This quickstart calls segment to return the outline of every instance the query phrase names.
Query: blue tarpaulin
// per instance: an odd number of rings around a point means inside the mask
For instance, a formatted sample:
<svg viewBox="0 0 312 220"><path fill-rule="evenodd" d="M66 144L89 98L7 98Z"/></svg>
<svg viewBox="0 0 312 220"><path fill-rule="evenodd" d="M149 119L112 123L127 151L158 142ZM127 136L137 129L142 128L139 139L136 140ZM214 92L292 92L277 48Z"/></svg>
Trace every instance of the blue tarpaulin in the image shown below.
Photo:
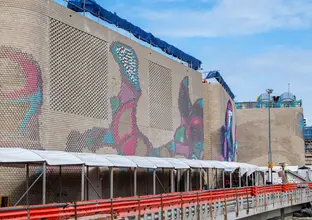
<svg viewBox="0 0 312 220"><path fill-rule="evenodd" d="M69 0L67 7L72 10L76 12L83 12L85 7L85 11L90 13L95 16L100 18L108 23L116 25L117 27L125 30L133 34L137 38L154 46L159 48L166 53L175 57L183 61L188 63L190 67L197 71L200 67L202 62L190 55L185 53L179 49L156 37L152 34L147 32L136 26L126 20L121 18L114 13L110 12L103 8L94 1L96 0Z"/></svg>
<svg viewBox="0 0 312 220"><path fill-rule="evenodd" d="M219 71L211 71L206 75L205 79L208 79L215 78L222 86L233 100L234 100L235 96L232 92L231 90L224 80Z"/></svg>

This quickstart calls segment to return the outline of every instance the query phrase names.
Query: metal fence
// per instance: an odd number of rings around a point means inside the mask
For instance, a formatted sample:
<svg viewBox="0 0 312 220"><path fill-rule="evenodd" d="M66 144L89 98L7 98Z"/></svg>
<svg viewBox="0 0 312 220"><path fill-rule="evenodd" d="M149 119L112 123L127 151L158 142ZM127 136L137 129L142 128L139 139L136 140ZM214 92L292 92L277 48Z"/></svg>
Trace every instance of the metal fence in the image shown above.
<svg viewBox="0 0 312 220"><path fill-rule="evenodd" d="M297 108L302 107L302 100L298 100L300 101L286 102L270 102L272 103L264 102L236 102L236 109L244 109L261 108L268 108L270 105L270 108Z"/></svg>
<svg viewBox="0 0 312 220"><path fill-rule="evenodd" d="M0 219L83 219L90 219L91 216L103 219L173 219L213 219L220 217L227 219L235 219L259 214L280 208L292 206L306 203L312 200L312 183L303 183L301 184L289 184L251 187L189 192L125 198L119 198L107 200L102 200L82 202L64 203L45 205L30 206L6 208L0 208Z"/></svg>

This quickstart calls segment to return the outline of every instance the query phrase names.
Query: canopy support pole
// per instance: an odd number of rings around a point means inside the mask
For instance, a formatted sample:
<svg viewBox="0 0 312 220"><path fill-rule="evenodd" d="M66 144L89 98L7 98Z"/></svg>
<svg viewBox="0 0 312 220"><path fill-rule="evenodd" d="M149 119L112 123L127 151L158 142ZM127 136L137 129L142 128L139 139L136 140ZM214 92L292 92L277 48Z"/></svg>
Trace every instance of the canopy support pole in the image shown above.
<svg viewBox="0 0 312 220"><path fill-rule="evenodd" d="M134 196L137 196L137 169L135 166L134 171Z"/></svg>
<svg viewBox="0 0 312 220"><path fill-rule="evenodd" d="M211 188L209 187L210 185L209 181L210 183L209 179L210 181L209 174L209 168L207 168L207 180L206 178L207 186L207 190L208 190Z"/></svg>
<svg viewBox="0 0 312 220"><path fill-rule="evenodd" d="M187 190L185 191L190 191L190 167L187 171L187 179L186 177L187 184L187 188L186 186Z"/></svg>
<svg viewBox="0 0 312 220"><path fill-rule="evenodd" d="M189 186L189 190L187 191L192 191L193 190L193 186L192 181L193 180L192 175L192 170L190 167L189 172L189 176L188 174L189 178L188 176L189 180L188 178Z"/></svg>
<svg viewBox="0 0 312 220"><path fill-rule="evenodd" d="M232 178L233 172L230 172L230 188L232 188Z"/></svg>
<svg viewBox="0 0 312 220"><path fill-rule="evenodd" d="M153 193L155 196L156 192L156 169L154 169L153 172Z"/></svg>
<svg viewBox="0 0 312 220"><path fill-rule="evenodd" d="M89 199L89 181L87 181L86 184L86 197L88 201ZM88 180L89 178L89 166L86 166L87 173L86 174Z"/></svg>
<svg viewBox="0 0 312 220"><path fill-rule="evenodd" d="M87 176L85 176L85 177L87 181L87 183L89 183L91 187L92 187L94 191L97 195L99 199L103 199L102 198L98 192L97 193L96 187L95 187Z"/></svg>
<svg viewBox="0 0 312 220"><path fill-rule="evenodd" d="M258 173L259 172L255 171L255 186L257 186L258 180Z"/></svg>
<svg viewBox="0 0 312 220"><path fill-rule="evenodd" d="M248 187L248 175L246 171L246 187Z"/></svg>
<svg viewBox="0 0 312 220"><path fill-rule="evenodd" d="M28 188L29 190L29 165L27 162L26 167L26 193L27 191L26 198L26 204L28 207L29 203L29 195L28 190L29 192Z"/></svg>
<svg viewBox="0 0 312 220"><path fill-rule="evenodd" d="M238 172L239 178L238 176L239 180L239 187L241 187L241 172L239 168L239 174Z"/></svg>
<svg viewBox="0 0 312 220"><path fill-rule="evenodd" d="M85 200L84 195L85 197L85 165L82 165L81 172L81 201L84 201Z"/></svg>
<svg viewBox="0 0 312 220"><path fill-rule="evenodd" d="M256 182L255 179L255 172L252 173L253 186L257 185L254 183Z"/></svg>
<svg viewBox="0 0 312 220"><path fill-rule="evenodd" d="M180 192L180 188L181 174L181 170L177 170L177 192Z"/></svg>
<svg viewBox="0 0 312 220"><path fill-rule="evenodd" d="M42 185L43 183L42 188L42 192L43 190L42 197L42 204L46 204L46 162L44 162L43 165L43 175L42 179L43 177Z"/></svg>
<svg viewBox="0 0 312 220"><path fill-rule="evenodd" d="M223 190L225 187L225 170L223 170L222 174L223 178L222 176L223 182Z"/></svg>
<svg viewBox="0 0 312 220"><path fill-rule="evenodd" d="M215 180L216 184L216 188L218 188L218 171L219 170L215 169L216 181Z"/></svg>
<svg viewBox="0 0 312 220"><path fill-rule="evenodd" d="M202 190L203 188L202 184L203 186L202 181L202 169L199 169L199 174L200 182L199 180L200 185L199 183L200 186L199 187L200 189L198 190Z"/></svg>
<svg viewBox="0 0 312 220"><path fill-rule="evenodd" d="M59 192L60 196L59 194L59 202L62 202L62 166L59 166L59 186L60 184Z"/></svg>
<svg viewBox="0 0 312 220"><path fill-rule="evenodd" d="M174 192L175 191L175 187L174 174L174 169L171 169L171 192Z"/></svg>
<svg viewBox="0 0 312 220"><path fill-rule="evenodd" d="M109 168L110 174L110 198L112 199L114 195L113 192L114 192L113 181L113 167L111 167Z"/></svg>
<svg viewBox="0 0 312 220"><path fill-rule="evenodd" d="M39 179L43 176L43 172L40 173L40 174L36 179L29 187L27 190L20 198L15 204L14 206L17 206L20 202L26 195L35 184L37 182L38 182Z"/></svg>

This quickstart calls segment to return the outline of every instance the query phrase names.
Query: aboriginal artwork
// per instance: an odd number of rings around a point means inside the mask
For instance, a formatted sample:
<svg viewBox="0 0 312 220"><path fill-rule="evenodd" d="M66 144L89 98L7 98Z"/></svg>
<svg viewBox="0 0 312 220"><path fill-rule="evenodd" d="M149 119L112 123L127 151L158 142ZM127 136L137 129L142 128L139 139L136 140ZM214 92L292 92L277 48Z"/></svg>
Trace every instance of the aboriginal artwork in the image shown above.
<svg viewBox="0 0 312 220"><path fill-rule="evenodd" d="M235 136L233 136L233 109L231 101L229 100L227 104L226 112L225 117L225 123L222 130L223 130L222 140L223 138L222 152L223 160L226 161L235 161L236 154L236 128L234 128L235 134L234 133Z"/></svg>
<svg viewBox="0 0 312 220"><path fill-rule="evenodd" d="M1 119L0 124L0 129L1 147L22 147L32 149L40 149L39 132L39 122L38 117L40 113L42 102L42 84L41 71L39 65L32 56L17 49L12 47L0 46L0 99L1 103L0 108Z"/></svg>
<svg viewBox="0 0 312 220"><path fill-rule="evenodd" d="M189 80L187 76L181 81L178 101L181 119L181 123L176 131L172 141L158 148L154 148L153 145L145 135L139 129L137 123L137 104L142 94L139 78L139 63L138 58L135 52L131 47L119 42L115 42L110 46L110 51L119 67L121 78L120 90L117 96L111 97L110 101L112 113L112 122L108 128L95 127L84 132L72 131L67 138L67 144L66 151L72 151L79 152L86 151L95 152L101 148L110 147L114 149L121 155L158 156L169 156L182 155L188 158L203 158L203 103L202 99L197 99L193 105L189 95ZM168 154L162 155L164 151Z"/></svg>

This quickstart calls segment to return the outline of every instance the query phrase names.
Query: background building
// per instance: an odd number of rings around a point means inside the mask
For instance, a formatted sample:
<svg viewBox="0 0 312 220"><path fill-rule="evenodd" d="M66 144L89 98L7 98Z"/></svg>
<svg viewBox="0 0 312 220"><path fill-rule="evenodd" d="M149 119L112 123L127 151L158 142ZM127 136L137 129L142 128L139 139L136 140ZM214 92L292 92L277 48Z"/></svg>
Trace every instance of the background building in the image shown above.
<svg viewBox="0 0 312 220"><path fill-rule="evenodd" d="M205 130L204 134L205 146L205 159L211 160L230 161L237 161L237 148L236 125L236 109L234 100L234 95L218 71L212 71L205 75L205 79L203 84L204 106L204 126ZM218 80L216 83L214 79Z"/></svg>
<svg viewBox="0 0 312 220"><path fill-rule="evenodd" d="M277 165L282 162L285 162L290 165L305 165L304 150L304 144L303 133L304 123L302 101L297 99L293 94L287 92L279 96L271 96L271 141L273 160L274 164ZM252 163L258 165L267 165L268 161L268 94L263 94L258 97L257 102L242 102L236 103L237 113L237 132L239 149L238 147L238 161Z"/></svg>
<svg viewBox="0 0 312 220"><path fill-rule="evenodd" d="M20 147L28 149L43 149L80 152L113 153L111 154L199 158L203 158L204 152L202 84L201 74L194 70L130 39L52 1L44 0L2 0L0 7L2 12L0 16L0 101L0 147ZM25 174L23 170L12 168L0 168L0 192L15 196L10 199L13 204L25 190ZM64 171L62 192L64 200L69 201L79 199L80 183L80 170L72 168ZM47 202L54 202L59 198L58 179L58 168L49 168ZM93 170L90 177L104 197L108 194L107 172L98 176L99 170ZM118 173L115 188L120 196L129 191L130 177L118 181ZM40 190L40 183L32 190L30 196L32 203L41 202L36 196L36 190ZM31 177L36 178L41 171L33 167ZM138 186L139 194L146 194L148 189L143 189ZM153 180L142 175L138 179L142 181ZM170 178L163 180L168 182Z"/></svg>
<svg viewBox="0 0 312 220"><path fill-rule="evenodd" d="M305 126L304 129L304 134L305 150L305 159L306 165L312 165L312 126Z"/></svg>

